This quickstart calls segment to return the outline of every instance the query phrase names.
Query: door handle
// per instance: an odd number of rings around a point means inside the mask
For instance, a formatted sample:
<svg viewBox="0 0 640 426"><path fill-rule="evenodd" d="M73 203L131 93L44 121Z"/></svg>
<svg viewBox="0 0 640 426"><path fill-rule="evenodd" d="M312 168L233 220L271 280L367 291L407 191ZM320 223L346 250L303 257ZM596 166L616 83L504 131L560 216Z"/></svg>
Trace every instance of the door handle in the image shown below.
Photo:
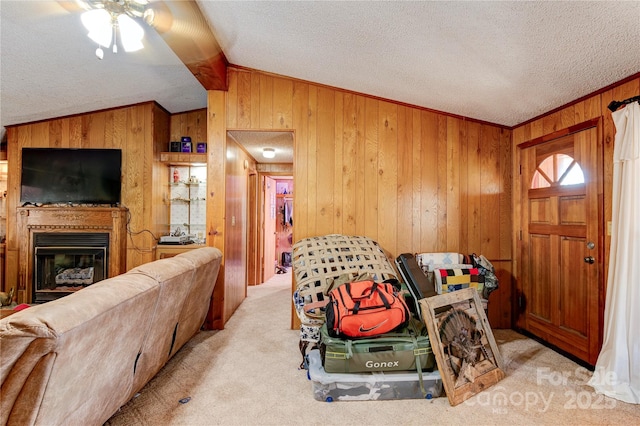
<svg viewBox="0 0 640 426"><path fill-rule="evenodd" d="M593 264L595 261L594 257L592 256L586 256L588 257L584 257L584 262L589 264Z"/></svg>

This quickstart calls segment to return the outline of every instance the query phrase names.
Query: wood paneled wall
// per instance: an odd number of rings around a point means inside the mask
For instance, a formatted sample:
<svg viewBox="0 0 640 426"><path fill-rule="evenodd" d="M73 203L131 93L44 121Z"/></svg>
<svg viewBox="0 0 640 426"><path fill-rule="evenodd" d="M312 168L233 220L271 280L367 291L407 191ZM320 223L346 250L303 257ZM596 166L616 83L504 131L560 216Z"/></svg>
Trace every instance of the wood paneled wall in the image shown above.
<svg viewBox="0 0 640 426"><path fill-rule="evenodd" d="M616 100L620 101L640 94L640 77L634 76L627 81L609 88L603 92L571 104L563 108L524 124L513 129L513 169L517 171L518 161L518 145L586 121L602 117L601 138L599 145L603 160L598 178L603 188L603 221L600 225L602 232L601 239L604 243L600 252L604 259L604 266L601 277L605 285L608 271L609 253L611 238L607 232L607 223L611 221L612 213L613 161L613 154L615 135L615 127L612 120L611 113L607 107L611 101ZM513 213L514 223L517 229L521 212L521 196L519 186L519 175L513 174ZM514 276L518 279L518 270L517 257L514 255ZM517 248L516 232L514 232L513 248Z"/></svg>
<svg viewBox="0 0 640 426"><path fill-rule="evenodd" d="M21 147L89 148L121 148L123 153L122 176L122 205L129 209L130 219L128 228L130 232L127 243L127 270L153 259L153 239L148 231L154 232L161 214L154 191L159 189L158 183L161 179L162 170L157 163L158 153L165 147L169 128L169 114L153 101L143 104L8 127L8 172L7 221L7 286L17 282L19 237L17 233L16 212L20 199Z"/></svg>
<svg viewBox="0 0 640 426"><path fill-rule="evenodd" d="M501 273L501 289L491 298L490 319L494 326L510 327L511 232L511 130L310 83L250 70L230 68L228 72L229 88L227 95L227 128L232 129L293 129L295 133L294 183L296 188L294 206L294 240L333 233L368 236L376 240L392 259L404 252L432 252L449 251L485 254Z"/></svg>
<svg viewBox="0 0 640 426"><path fill-rule="evenodd" d="M211 126L214 130L212 138L208 143L208 165L207 244L223 250L222 266L214 292L214 301L207 320L207 327L221 329L246 296L247 255L248 249L246 239L248 220L247 216L249 199L248 190L249 171L256 168L255 160L247 154L245 150L231 139L227 139L224 127L224 112L219 113L218 107L224 111L224 92L210 92L210 109L200 109L172 115L170 121L170 141L179 141L182 136L190 136L193 142L208 141L208 128L207 124L209 115L222 118L220 126ZM243 167L246 159L248 167Z"/></svg>
<svg viewBox="0 0 640 426"><path fill-rule="evenodd" d="M227 195L225 209L226 213L225 264L225 318L229 318L242 300L246 297L247 267L248 258L247 237L248 230L249 176L249 168L244 169L244 160L253 165L255 161L234 141L228 138L226 149L226 191Z"/></svg>
<svg viewBox="0 0 640 426"><path fill-rule="evenodd" d="M170 121L170 141L180 141L182 136L187 136L191 137L192 142L207 142L207 109L200 109L182 113L172 114ZM169 147L167 147L163 150L169 151Z"/></svg>

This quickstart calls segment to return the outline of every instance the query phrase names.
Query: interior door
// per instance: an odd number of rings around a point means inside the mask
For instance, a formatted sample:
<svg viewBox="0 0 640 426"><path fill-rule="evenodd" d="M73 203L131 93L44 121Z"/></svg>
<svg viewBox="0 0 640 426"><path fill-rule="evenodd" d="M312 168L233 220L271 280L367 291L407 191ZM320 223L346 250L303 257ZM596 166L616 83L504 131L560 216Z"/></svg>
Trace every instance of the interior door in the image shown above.
<svg viewBox="0 0 640 426"><path fill-rule="evenodd" d="M262 284L275 275L276 253L276 189L276 184L275 180L267 176L264 177L263 216L263 265Z"/></svg>
<svg viewBox="0 0 640 426"><path fill-rule="evenodd" d="M593 127L588 129L521 150L521 175L523 202L522 207L521 258L522 295L519 301L525 318L519 318L518 325L553 345L592 365L596 362L599 349L599 265L603 262L599 257L599 203L597 193L597 129Z"/></svg>
<svg viewBox="0 0 640 426"><path fill-rule="evenodd" d="M248 233L246 246L248 251L247 258L247 281L248 285L253 285L260 284L260 278L261 264L259 260L259 228L259 223L260 213L258 210L259 191L258 176L256 172L250 172L248 182Z"/></svg>

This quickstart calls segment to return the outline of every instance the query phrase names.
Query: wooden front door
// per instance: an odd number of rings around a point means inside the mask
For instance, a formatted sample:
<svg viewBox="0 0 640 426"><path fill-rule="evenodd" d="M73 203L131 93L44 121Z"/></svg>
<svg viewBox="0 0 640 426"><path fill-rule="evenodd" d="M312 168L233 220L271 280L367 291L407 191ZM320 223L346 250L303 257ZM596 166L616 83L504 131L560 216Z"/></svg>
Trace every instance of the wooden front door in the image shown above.
<svg viewBox="0 0 640 426"><path fill-rule="evenodd" d="M595 364L599 350L600 282L598 277L600 260L599 215L597 161L597 127L592 127L585 130L558 138L521 150L521 186L523 198L520 263L521 267L522 293L518 301L521 312L517 325L557 347L592 365Z"/></svg>

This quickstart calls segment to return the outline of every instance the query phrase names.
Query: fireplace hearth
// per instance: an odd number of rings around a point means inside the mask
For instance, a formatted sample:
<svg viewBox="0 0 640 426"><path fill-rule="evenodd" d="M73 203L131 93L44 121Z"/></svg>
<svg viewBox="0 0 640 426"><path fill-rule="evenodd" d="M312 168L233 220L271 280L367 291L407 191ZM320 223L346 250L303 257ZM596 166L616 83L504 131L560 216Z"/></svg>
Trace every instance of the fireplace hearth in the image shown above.
<svg viewBox="0 0 640 426"><path fill-rule="evenodd" d="M33 284L33 303L44 303L65 296L102 280L108 276L108 263L109 233L34 233L34 243L35 265Z"/></svg>
<svg viewBox="0 0 640 426"><path fill-rule="evenodd" d="M20 267L17 294L17 303L42 303L62 297L91 285L101 280L124 273L126 269L127 234L126 227L128 210L122 207L44 206L40 207L28 206L18 208L19 262Z"/></svg>

